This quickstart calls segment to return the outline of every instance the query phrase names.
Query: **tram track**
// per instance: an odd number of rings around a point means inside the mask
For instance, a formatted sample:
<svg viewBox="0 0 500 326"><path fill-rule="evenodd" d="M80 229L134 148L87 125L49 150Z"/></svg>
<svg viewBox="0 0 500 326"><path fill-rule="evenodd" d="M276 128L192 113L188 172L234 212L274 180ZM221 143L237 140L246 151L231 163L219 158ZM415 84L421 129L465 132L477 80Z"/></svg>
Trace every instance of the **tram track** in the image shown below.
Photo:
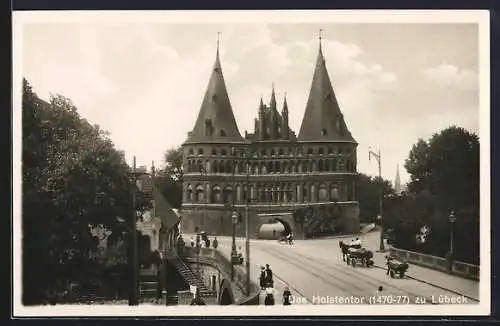
<svg viewBox="0 0 500 326"><path fill-rule="evenodd" d="M351 290L353 287L364 292L367 290L358 286L360 280L371 285L374 289L381 285L384 285L386 289L390 289L394 291L385 291L385 292L396 295L408 295L415 297L425 298L425 303L435 304L432 299L428 296L417 294L382 280L373 278L361 272L355 275L348 271L343 267L330 263L328 264L324 262L313 259L301 253L294 251L293 253L295 257L274 248L270 250L265 248L264 250L271 254L275 255L291 264L306 270L311 274L315 276L319 279L336 287L347 293L356 296L360 295ZM332 281L332 279L338 279L338 275L337 275L331 271L332 267L336 271L342 273L342 275L352 279L352 281L343 279L342 283ZM305 266L296 262L296 256L299 256L315 264L310 266ZM318 274L318 272L322 273L324 276ZM344 285L343 284L349 285L349 288ZM316 268L312 267L316 264Z"/></svg>

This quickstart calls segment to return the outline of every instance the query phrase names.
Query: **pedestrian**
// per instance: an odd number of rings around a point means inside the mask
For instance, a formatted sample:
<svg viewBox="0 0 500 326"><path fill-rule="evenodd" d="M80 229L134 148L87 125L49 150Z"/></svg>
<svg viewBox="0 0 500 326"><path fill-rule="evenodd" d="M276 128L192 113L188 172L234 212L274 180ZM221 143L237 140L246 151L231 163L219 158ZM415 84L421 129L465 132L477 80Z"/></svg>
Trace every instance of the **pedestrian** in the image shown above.
<svg viewBox="0 0 500 326"><path fill-rule="evenodd" d="M291 293L288 287L285 287L283 294L283 305L291 305L290 299L291 297Z"/></svg>
<svg viewBox="0 0 500 326"><path fill-rule="evenodd" d="M377 294L375 295L380 296L382 294L383 288L382 286L379 286L377 290Z"/></svg>
<svg viewBox="0 0 500 326"><path fill-rule="evenodd" d="M274 305L275 301L274 300L274 289L271 287L267 287L265 291L265 298L264 302L266 306L269 305Z"/></svg>
<svg viewBox="0 0 500 326"><path fill-rule="evenodd" d="M205 305L205 303L200 297L199 289L197 287L195 294L195 295L190 304L191 305Z"/></svg>
<svg viewBox="0 0 500 326"><path fill-rule="evenodd" d="M213 245L212 243L214 249L217 249L218 245L218 241L216 237L215 237L213 241Z"/></svg>
<svg viewBox="0 0 500 326"><path fill-rule="evenodd" d="M211 242L209 238L207 238L206 243L206 247L209 248L210 248L210 244Z"/></svg>
<svg viewBox="0 0 500 326"><path fill-rule="evenodd" d="M273 273L269 265L270 264L266 264L266 282L267 286L272 287L273 287L274 282L273 281Z"/></svg>
<svg viewBox="0 0 500 326"><path fill-rule="evenodd" d="M386 258L387 262L386 260L387 270L386 275L389 275L391 270L390 264L392 259L392 257L390 257L386 256Z"/></svg>
<svg viewBox="0 0 500 326"><path fill-rule="evenodd" d="M263 291L264 290L266 286L266 271L264 266L261 266L260 277L259 276L260 286Z"/></svg>
<svg viewBox="0 0 500 326"><path fill-rule="evenodd" d="M193 236L191 236L190 239L191 247L194 247L195 241Z"/></svg>

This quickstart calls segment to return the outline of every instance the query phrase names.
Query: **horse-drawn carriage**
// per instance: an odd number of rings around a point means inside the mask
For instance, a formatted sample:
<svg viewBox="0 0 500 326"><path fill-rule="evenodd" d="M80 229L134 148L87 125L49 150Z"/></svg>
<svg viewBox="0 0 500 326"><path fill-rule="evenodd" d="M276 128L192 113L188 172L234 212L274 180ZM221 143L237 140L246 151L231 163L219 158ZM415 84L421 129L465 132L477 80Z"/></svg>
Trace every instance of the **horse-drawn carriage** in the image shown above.
<svg viewBox="0 0 500 326"><path fill-rule="evenodd" d="M343 259L349 265L355 267L359 264L362 266L371 267L374 263L372 259L373 257L373 252L364 248L359 245L349 245L344 243L340 240L339 245L342 251Z"/></svg>
<svg viewBox="0 0 500 326"><path fill-rule="evenodd" d="M404 262L396 260L392 257L386 256L387 274L389 274L393 279L397 273L398 275L399 273L400 278L404 278L404 276L409 267L408 263L404 261Z"/></svg>

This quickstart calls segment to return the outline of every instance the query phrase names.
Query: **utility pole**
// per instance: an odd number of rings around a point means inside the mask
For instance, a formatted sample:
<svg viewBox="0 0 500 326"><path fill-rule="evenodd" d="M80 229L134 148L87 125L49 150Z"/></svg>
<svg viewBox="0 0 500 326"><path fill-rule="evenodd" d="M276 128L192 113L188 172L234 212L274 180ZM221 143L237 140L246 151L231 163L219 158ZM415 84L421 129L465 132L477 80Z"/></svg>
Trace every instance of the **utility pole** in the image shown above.
<svg viewBox="0 0 500 326"><path fill-rule="evenodd" d="M370 161L372 155L377 161L378 165L379 183L379 212L378 219L380 223L380 245L379 252L385 252L384 238L383 205L383 190L384 185L383 180L381 174L381 151L379 150L377 154L369 149L369 159Z"/></svg>
<svg viewBox="0 0 500 326"><path fill-rule="evenodd" d="M245 211L245 230L246 236L245 249L245 253L246 261L245 259L246 267L246 294L249 295L250 293L250 249L249 226L249 210L250 194L249 175L250 165L248 159L246 162L246 177L247 191Z"/></svg>
<svg viewBox="0 0 500 326"><path fill-rule="evenodd" d="M136 197L137 193L136 162L136 158L134 155L133 160L132 175L133 179L132 192L132 216L131 234L132 238L131 263L131 269L132 279L131 277L132 285L131 292L129 295L129 305L133 306L138 304L138 291L139 284L138 273L138 264L137 241L137 231L136 227L137 221L137 212Z"/></svg>

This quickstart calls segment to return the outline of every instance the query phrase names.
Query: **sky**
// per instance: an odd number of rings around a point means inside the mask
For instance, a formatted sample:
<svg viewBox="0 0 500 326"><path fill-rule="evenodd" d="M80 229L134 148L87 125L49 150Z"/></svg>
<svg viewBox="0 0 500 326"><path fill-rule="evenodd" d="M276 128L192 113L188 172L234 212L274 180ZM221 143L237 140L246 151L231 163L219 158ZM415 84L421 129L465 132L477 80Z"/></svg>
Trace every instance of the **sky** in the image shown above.
<svg viewBox="0 0 500 326"><path fill-rule="evenodd" d="M378 173L377 162L368 160L369 147L382 153L382 177L394 181L398 164L402 183L407 183L409 177L403 166L412 146L420 138L426 139L453 124L479 134L479 30L477 24L469 23L317 23L254 22L250 23L210 22L176 22L139 20L135 22L114 20L93 22L73 21L23 24L22 37L22 73L40 97L48 99L50 93L64 95L72 100L83 117L108 131L117 148L125 151L129 163L136 154L138 165L163 165L163 153L170 148L180 146L194 126L215 58L217 37L220 31L220 53L223 72L236 120L241 134L252 132L261 95L267 103L274 85L280 110L286 92L291 128L298 134L308 95L319 45L318 34L322 28L322 45L328 71L347 125L358 144L358 171L372 176Z"/></svg>

